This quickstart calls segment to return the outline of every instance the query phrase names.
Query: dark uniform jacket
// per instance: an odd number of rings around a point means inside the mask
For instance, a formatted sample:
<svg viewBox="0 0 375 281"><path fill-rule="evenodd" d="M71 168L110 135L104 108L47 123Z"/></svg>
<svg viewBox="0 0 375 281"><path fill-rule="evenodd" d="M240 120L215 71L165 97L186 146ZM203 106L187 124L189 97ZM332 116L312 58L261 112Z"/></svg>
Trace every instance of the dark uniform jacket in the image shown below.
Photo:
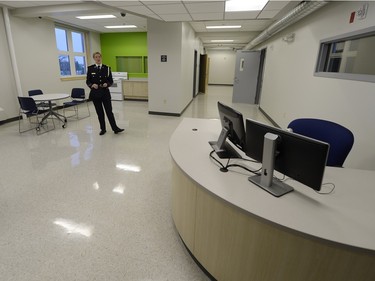
<svg viewBox="0 0 375 281"><path fill-rule="evenodd" d="M108 88L109 87L113 84L112 72L109 66L103 64L100 68L95 65L97 64L93 64L88 67L87 74L86 82L87 86L91 89L89 96L90 101L91 100L96 99L109 98L110 100L110 92ZM94 84L100 85L98 89L93 89L90 87ZM107 87L103 87L103 83L107 83Z"/></svg>

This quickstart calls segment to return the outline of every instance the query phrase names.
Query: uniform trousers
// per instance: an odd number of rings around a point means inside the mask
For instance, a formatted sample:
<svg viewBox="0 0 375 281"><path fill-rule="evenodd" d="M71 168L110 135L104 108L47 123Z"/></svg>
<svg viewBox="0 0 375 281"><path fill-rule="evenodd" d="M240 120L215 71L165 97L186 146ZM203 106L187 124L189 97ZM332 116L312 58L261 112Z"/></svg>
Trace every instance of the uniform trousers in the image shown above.
<svg viewBox="0 0 375 281"><path fill-rule="evenodd" d="M98 98L92 99L98 118L100 125L100 129L105 132L106 128L105 118L104 109L107 116L109 122L113 131L117 130L119 128L118 127L115 120L114 115L112 111L112 106L110 93L106 92L102 97Z"/></svg>

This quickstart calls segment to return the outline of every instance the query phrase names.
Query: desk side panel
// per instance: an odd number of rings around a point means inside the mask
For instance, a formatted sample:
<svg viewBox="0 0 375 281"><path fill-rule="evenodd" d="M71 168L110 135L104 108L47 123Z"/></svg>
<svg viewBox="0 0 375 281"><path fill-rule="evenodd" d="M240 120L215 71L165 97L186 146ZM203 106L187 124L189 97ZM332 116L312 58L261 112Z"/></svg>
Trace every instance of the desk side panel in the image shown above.
<svg viewBox="0 0 375 281"><path fill-rule="evenodd" d="M193 253L199 262L218 280L245 280L243 281L254 280L272 281L276 280L299 281L343 281L357 281L361 280L366 281L375 280L375 254L369 252L314 238L283 228L247 213L235 207L202 188L197 187L195 239L194 249Z"/></svg>
<svg viewBox="0 0 375 281"><path fill-rule="evenodd" d="M185 244L190 250L192 253L194 250L194 238L195 228L196 206L196 191L197 189L195 183L188 177L184 173L173 161L172 174L172 216L176 227L179 233Z"/></svg>

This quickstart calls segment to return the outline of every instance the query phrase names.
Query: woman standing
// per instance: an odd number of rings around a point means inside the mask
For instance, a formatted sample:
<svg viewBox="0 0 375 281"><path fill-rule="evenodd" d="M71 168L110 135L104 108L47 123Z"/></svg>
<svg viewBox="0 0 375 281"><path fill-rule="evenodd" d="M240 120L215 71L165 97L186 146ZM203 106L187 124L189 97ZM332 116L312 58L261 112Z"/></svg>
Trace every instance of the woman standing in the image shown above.
<svg viewBox="0 0 375 281"><path fill-rule="evenodd" d="M124 129L119 128L116 123L112 110L111 97L109 87L113 84L113 80L111 70L109 66L102 64L102 57L100 52L96 52L92 55L95 62L96 63L88 67L87 74L86 83L90 89L89 99L93 101L100 125L101 132L98 134L103 135L106 133L106 126L104 110L106 114L111 127L115 134L117 134L124 131Z"/></svg>

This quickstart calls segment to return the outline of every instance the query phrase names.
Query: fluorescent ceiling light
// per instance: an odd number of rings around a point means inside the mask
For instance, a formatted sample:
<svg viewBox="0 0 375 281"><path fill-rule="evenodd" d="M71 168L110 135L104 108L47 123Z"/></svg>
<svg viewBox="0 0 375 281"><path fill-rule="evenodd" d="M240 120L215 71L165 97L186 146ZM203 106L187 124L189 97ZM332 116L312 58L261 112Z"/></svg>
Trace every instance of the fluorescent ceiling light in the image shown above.
<svg viewBox="0 0 375 281"><path fill-rule="evenodd" d="M115 26L105 26L105 28L121 29L122 28L135 28L138 26L132 25L119 25Z"/></svg>
<svg viewBox="0 0 375 281"><path fill-rule="evenodd" d="M116 16L112 15L92 15L90 16L78 16L75 18L82 19L103 19L112 18L116 18Z"/></svg>
<svg viewBox="0 0 375 281"><path fill-rule="evenodd" d="M253 0L249 1L239 0L227 0L225 3L225 11L227 12L231 12L250 11L258 11L262 10L269 0Z"/></svg>
<svg viewBox="0 0 375 281"><path fill-rule="evenodd" d="M234 42L234 40L226 39L222 40L211 40L211 42L217 42L215 43L221 42L219 43L230 42Z"/></svg>
<svg viewBox="0 0 375 281"><path fill-rule="evenodd" d="M206 26L206 29L233 29L240 28L243 26L239 25L221 25L219 26Z"/></svg>

